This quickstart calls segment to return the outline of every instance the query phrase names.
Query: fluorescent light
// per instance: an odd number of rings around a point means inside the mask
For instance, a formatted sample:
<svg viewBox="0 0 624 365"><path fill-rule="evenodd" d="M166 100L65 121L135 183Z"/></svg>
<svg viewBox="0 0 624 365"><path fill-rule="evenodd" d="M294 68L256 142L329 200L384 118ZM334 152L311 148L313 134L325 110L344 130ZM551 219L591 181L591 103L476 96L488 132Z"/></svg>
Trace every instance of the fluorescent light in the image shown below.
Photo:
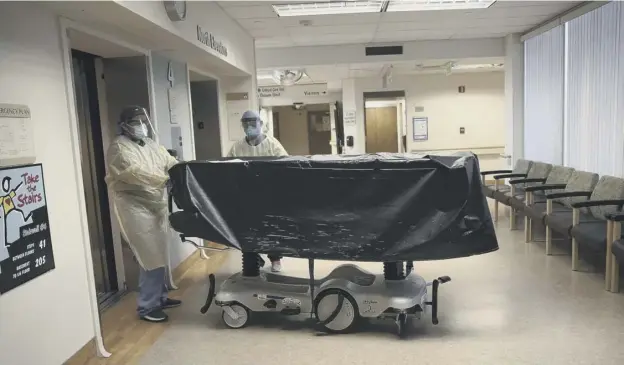
<svg viewBox="0 0 624 365"><path fill-rule="evenodd" d="M497 0L390 0L386 12L414 11L447 10L485 9L489 7Z"/></svg>
<svg viewBox="0 0 624 365"><path fill-rule="evenodd" d="M384 1L380 0L378 1L329 1L302 3L280 4L274 4L273 8L279 17L295 16L331 15L342 14L371 13L376 12L381 12Z"/></svg>

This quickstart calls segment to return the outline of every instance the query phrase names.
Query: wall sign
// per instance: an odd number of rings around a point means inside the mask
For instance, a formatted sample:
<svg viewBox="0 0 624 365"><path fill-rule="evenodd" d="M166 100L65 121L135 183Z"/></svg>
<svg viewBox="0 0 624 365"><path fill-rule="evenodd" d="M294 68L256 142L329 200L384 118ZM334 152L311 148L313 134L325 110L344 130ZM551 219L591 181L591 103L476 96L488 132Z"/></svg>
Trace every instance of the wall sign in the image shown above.
<svg viewBox="0 0 624 365"><path fill-rule="evenodd" d="M226 57L228 56L228 52L227 48L223 43L219 41L210 33L205 31L198 25L197 28L197 38L200 42Z"/></svg>
<svg viewBox="0 0 624 365"><path fill-rule="evenodd" d="M345 110L343 116L343 124L346 125L355 125L356 123L356 114L355 110Z"/></svg>
<svg viewBox="0 0 624 365"><path fill-rule="evenodd" d="M311 84L307 85L277 86L262 86L257 89L259 98L288 98L296 100L301 100L308 97L318 97L327 95L327 84Z"/></svg>
<svg viewBox="0 0 624 365"><path fill-rule="evenodd" d="M33 163L36 159L33 132L33 126L29 107L25 105L7 104L0 104L0 165L5 166L11 165Z"/></svg>
<svg viewBox="0 0 624 365"><path fill-rule="evenodd" d="M47 203L44 184L42 164L0 168L0 243L0 293L5 293L55 268L48 216Z"/></svg>
<svg viewBox="0 0 624 365"><path fill-rule="evenodd" d="M428 140L428 117L412 117L413 125L413 141L424 141Z"/></svg>

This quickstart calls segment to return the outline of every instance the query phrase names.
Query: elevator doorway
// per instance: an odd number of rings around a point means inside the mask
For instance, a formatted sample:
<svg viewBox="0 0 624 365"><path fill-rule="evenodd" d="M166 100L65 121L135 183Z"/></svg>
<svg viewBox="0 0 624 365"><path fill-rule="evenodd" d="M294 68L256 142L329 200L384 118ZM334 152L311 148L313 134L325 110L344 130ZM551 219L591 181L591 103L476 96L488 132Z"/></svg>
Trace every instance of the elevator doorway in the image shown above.
<svg viewBox="0 0 624 365"><path fill-rule="evenodd" d="M100 115L100 108L98 100L97 80L95 68L95 62L98 56L72 49L72 57L73 75L79 131L80 145L80 150L87 215L96 289L99 305L104 304L119 291L114 247L112 235L109 201L105 180L106 172Z"/></svg>
<svg viewBox="0 0 624 365"><path fill-rule="evenodd" d="M105 179L107 166L107 151L119 133L118 118L122 110L129 105L137 105L151 111L148 81L148 64L146 55L140 52L74 29L67 29L72 58L72 78L74 89L79 139L80 158L86 211L86 218L92 255L93 271L100 312L105 310L120 299L127 291L136 289L138 282L139 265L128 245L123 241L120 228Z"/></svg>
<svg viewBox="0 0 624 365"><path fill-rule="evenodd" d="M406 129L405 124L406 120L405 101L405 95L404 91L392 91L388 92L378 92L364 93L365 116L365 146L367 153L389 153L406 152Z"/></svg>

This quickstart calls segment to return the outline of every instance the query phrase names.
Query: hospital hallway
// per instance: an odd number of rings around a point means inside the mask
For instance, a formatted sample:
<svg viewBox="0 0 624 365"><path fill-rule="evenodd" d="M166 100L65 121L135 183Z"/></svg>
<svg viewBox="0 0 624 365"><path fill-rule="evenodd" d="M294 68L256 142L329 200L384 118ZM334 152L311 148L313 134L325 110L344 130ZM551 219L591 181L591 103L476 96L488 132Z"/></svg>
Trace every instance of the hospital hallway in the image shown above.
<svg viewBox="0 0 624 365"><path fill-rule="evenodd" d="M243 329L227 329L221 320L221 309L213 305L205 316L199 312L208 291L207 275L218 266L217 283L240 268L240 254L236 251L212 254L210 259L197 262L179 282L180 289L172 295L185 301L183 306L170 311L170 321L166 324L147 324L134 319L133 298L121 308L113 308L103 314L105 341L113 354L109 360L95 359L81 364L167 365L226 364L253 364L261 362L276 362L290 364L416 364L622 364L624 354L621 339L624 333L623 296L604 291L602 274L570 271L569 256L564 244L557 248L553 256L545 256L543 243L525 243L522 230L509 231L507 219L501 217L496 227L501 250L493 253L467 258L435 262L415 263L415 271L429 280L444 275L450 275L453 281L440 287L439 326L432 326L429 313L416 322L410 337L401 341L396 334L396 324L392 321L366 322L353 334L324 336L316 332L306 318L259 316ZM284 274L306 277L308 268L306 260L285 258L283 262ZM324 276L339 263L326 261L316 261L316 278ZM361 266L375 273L381 272L381 263L365 263ZM108 325L117 326L114 332L109 331Z"/></svg>

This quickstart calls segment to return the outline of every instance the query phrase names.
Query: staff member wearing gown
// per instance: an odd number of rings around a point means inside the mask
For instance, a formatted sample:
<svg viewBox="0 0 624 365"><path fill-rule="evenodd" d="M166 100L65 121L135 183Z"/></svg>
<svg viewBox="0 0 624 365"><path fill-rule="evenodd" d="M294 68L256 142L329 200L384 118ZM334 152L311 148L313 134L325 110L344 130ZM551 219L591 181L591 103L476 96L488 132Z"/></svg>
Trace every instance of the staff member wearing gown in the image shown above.
<svg viewBox="0 0 624 365"><path fill-rule="evenodd" d="M249 110L244 113L241 119L242 127L245 133L245 137L234 144L229 152L228 157L273 157L288 156L288 154L281 144L276 138L266 135L263 131L263 122L259 114L255 111ZM276 255L269 255L268 257L271 262L271 271L276 272L281 271L281 257ZM264 262L259 256L260 265L263 266Z"/></svg>
<svg viewBox="0 0 624 365"><path fill-rule="evenodd" d="M178 162L169 154L165 148L150 138L148 126L152 126L145 108L137 106L126 107L120 116L119 123L121 133L113 142L107 151L108 173L106 180L112 198L114 210L120 226L122 236L131 248L140 266L138 303L137 308L139 318L151 322L162 322L167 320L168 316L163 310L181 305L181 301L168 298L166 283L167 250L169 241L172 237L172 231L168 222L168 209L165 188L169 179L168 170Z"/></svg>

